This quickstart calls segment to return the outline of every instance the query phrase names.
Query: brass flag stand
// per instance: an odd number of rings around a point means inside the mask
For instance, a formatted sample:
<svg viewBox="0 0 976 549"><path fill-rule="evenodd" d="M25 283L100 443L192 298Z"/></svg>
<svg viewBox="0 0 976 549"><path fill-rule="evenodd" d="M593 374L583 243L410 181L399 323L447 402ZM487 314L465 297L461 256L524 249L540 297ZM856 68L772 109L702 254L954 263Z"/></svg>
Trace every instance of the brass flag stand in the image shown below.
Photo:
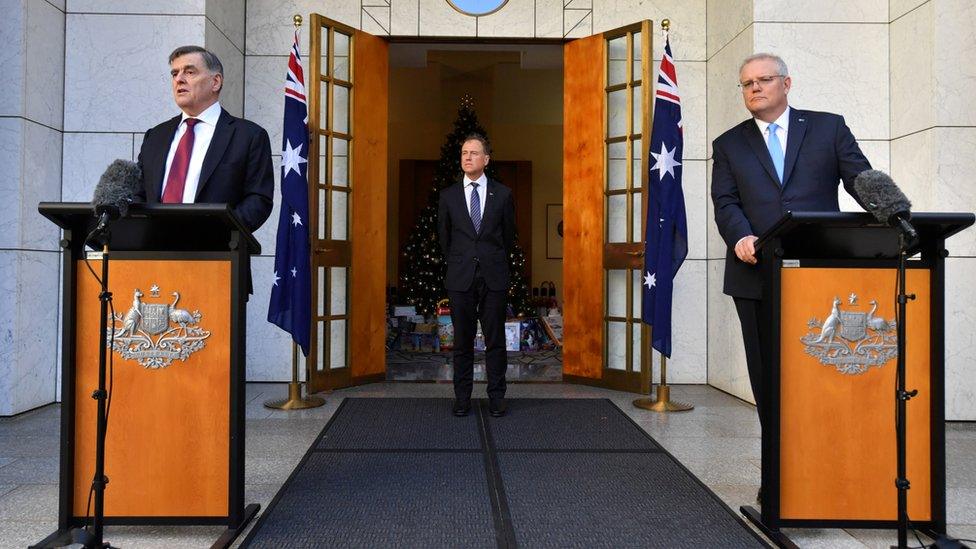
<svg viewBox="0 0 976 549"><path fill-rule="evenodd" d="M325 401L322 397L310 396L302 397L302 385L299 380L298 367L298 346L293 341L292 367L293 365L293 380L289 384L289 394L287 398L283 399L273 399L264 402L264 406L268 408L284 410L294 410L318 407L324 405Z"/></svg>

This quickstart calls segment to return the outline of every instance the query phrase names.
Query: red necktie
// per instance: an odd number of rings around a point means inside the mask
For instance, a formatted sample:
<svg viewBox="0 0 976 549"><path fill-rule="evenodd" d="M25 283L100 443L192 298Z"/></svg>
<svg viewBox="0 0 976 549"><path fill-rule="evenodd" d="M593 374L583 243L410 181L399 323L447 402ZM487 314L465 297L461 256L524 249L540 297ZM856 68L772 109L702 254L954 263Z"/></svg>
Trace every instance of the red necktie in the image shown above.
<svg viewBox="0 0 976 549"><path fill-rule="evenodd" d="M193 118L186 118L187 129L180 140L173 158L161 202L166 203L182 203L189 163L194 143L194 125L200 120Z"/></svg>

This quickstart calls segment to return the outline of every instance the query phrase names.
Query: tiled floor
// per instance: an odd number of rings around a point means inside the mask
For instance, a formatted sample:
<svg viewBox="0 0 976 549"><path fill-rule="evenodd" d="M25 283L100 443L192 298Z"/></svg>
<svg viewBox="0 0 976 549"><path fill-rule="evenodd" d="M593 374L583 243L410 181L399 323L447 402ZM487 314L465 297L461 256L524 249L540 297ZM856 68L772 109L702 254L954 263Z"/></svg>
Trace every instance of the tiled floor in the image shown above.
<svg viewBox="0 0 976 549"><path fill-rule="evenodd" d="M759 482L760 438L754 407L708 386L673 386L672 398L696 404L694 411L664 416L632 407L635 395L574 384L510 384L509 397L578 398L610 398L733 508L753 503ZM56 528L59 406L53 405L13 418L0 419L0 548L23 547L41 540ZM260 503L264 509L344 397L451 397L452 386L444 383L378 383L331 393L324 407L305 411L287 412L269 410L261 405L266 399L285 397L286 386L271 384L250 384L247 393L246 501ZM951 423L947 425L947 479L949 534L958 537L976 539L976 423ZM222 531L220 527L108 527L105 540L126 548L187 547L209 547ZM801 548L886 548L895 542L895 531L845 530L791 530L787 532ZM479 384L475 389L477 398L484 386Z"/></svg>

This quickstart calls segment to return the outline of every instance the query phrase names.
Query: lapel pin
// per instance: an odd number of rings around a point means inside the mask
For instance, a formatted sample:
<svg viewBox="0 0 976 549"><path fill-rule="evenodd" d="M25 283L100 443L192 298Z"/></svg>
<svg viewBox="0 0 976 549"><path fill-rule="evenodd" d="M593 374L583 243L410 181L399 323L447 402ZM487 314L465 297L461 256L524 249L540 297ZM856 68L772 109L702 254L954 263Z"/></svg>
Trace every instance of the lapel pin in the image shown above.
<svg viewBox="0 0 976 549"><path fill-rule="evenodd" d="M798 118L798 122L805 122L805 119L803 118Z"/></svg>

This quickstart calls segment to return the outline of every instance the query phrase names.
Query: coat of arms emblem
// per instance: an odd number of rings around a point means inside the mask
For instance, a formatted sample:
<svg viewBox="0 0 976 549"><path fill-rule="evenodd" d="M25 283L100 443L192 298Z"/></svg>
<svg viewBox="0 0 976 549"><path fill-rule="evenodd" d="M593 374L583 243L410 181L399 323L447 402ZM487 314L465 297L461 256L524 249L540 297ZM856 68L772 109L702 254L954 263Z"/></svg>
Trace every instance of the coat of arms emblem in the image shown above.
<svg viewBox="0 0 976 549"><path fill-rule="evenodd" d="M178 307L180 296L178 291L172 291L173 303L148 303L143 301L144 293L139 289L134 289L132 305L125 313L110 315L109 322L112 330L111 339L105 343L125 359L135 360L143 367L149 369L165 368L175 360L185 361L191 354L203 348L206 340L212 333L198 326L203 316L197 309L192 312ZM151 290L151 297L159 298L159 288L154 284Z"/></svg>
<svg viewBox="0 0 976 549"><path fill-rule="evenodd" d="M856 375L864 373L871 367L880 367L897 356L897 343L896 324L894 319L888 320L875 315L878 304L876 300L870 300L871 309L867 312L842 310L840 297L834 297L832 304L831 311L823 321L815 316L808 321L808 333L801 337L800 341L805 345L805 352L818 359L821 364L834 367L842 374ZM857 297L853 292L848 300L851 305L856 305Z"/></svg>

